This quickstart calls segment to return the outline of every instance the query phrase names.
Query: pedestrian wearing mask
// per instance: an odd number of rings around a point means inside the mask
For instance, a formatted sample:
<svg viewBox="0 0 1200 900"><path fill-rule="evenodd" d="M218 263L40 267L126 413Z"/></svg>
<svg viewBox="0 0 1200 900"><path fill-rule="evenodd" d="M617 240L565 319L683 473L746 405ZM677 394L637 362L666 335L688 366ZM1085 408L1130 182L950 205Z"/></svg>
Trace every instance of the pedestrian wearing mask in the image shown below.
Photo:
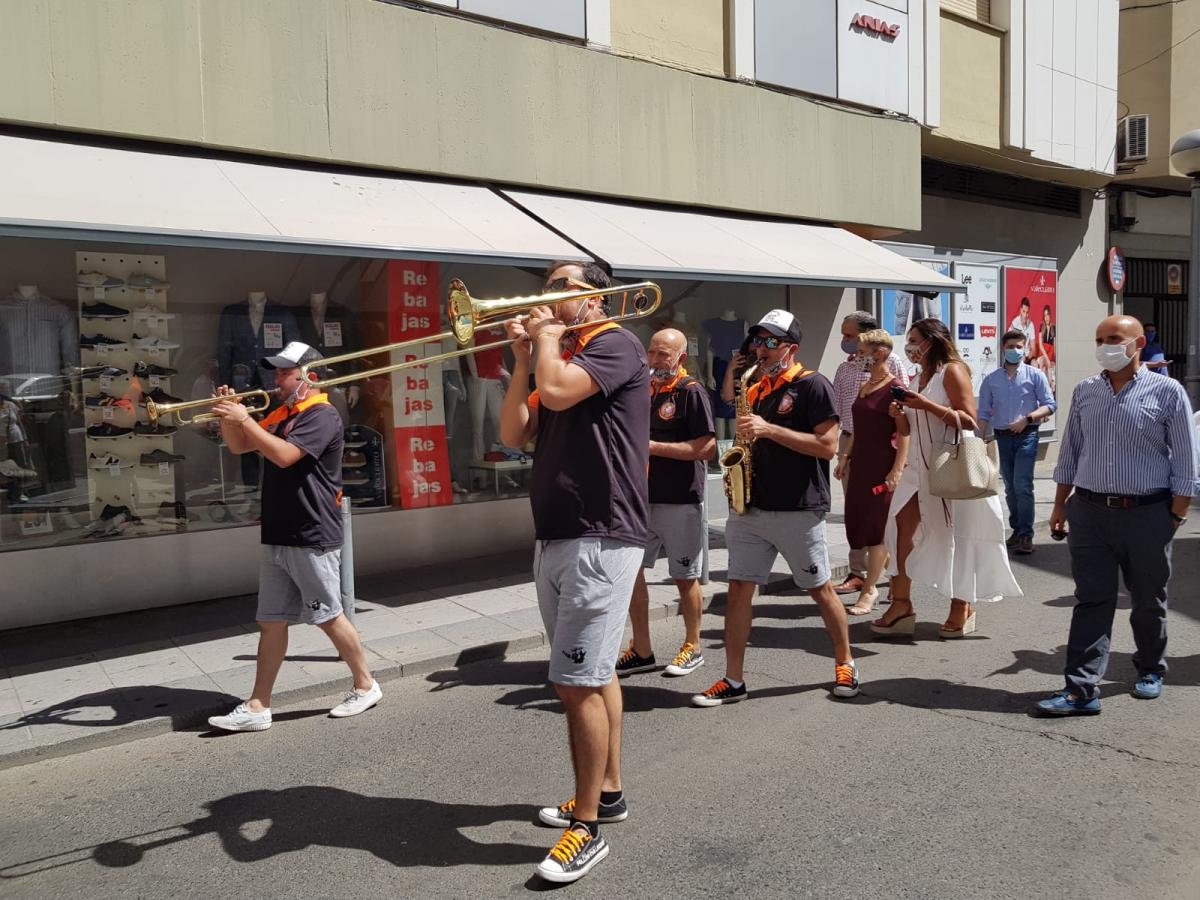
<svg viewBox="0 0 1200 900"><path fill-rule="evenodd" d="M871 313L859 310L848 315L841 324L841 349L848 357L837 369L833 380L834 408L838 416L841 430L834 476L842 482L844 492L848 490L847 477L850 440L854 432L854 419L852 409L859 396L860 390L869 379L874 363L860 354L859 339L864 333L879 329L878 321ZM869 612L876 599L864 597L868 564L868 553L866 545L857 545L851 537L847 577L834 587L838 596L860 591L859 600ZM910 383L902 360L894 353L888 353L885 362L886 368L905 388ZM858 535L860 529L854 527L853 521L860 511L848 502L845 509L845 521L848 534ZM861 610L863 606L857 605L850 611Z"/></svg>
<svg viewBox="0 0 1200 900"><path fill-rule="evenodd" d="M862 333L858 339L860 369L866 372L866 379L852 405L853 432L846 446L847 459L842 464L847 485L845 499L845 527L850 547L863 547L868 566L858 601L846 611L851 615L860 616L870 614L879 596L877 584L887 562L887 552L884 537L891 501L905 467L910 437L898 433L897 420L889 414L892 386L907 386L890 368L893 344L891 336L881 328Z"/></svg>
<svg viewBox="0 0 1200 900"><path fill-rule="evenodd" d="M915 632L916 616L910 591L915 583L952 602L950 612L939 633L943 638L960 638L976 630L975 602L1022 595L1010 568L1004 541L1004 528L999 500L995 496L970 500L946 500L932 495L929 486L929 468L937 448L955 438L956 431L976 429L977 415L969 368L960 357L943 322L928 317L915 323L908 332L907 356L921 368L916 392L910 391L890 407L901 435L911 435L908 462L891 502L885 542L892 557L891 605L886 615L870 625L873 633L880 636L909 636Z"/></svg>
<svg viewBox="0 0 1200 900"><path fill-rule="evenodd" d="M1107 668L1120 575L1130 594L1132 609L1130 621L1137 650L1133 658L1138 679L1131 693L1139 699L1160 697L1167 668L1167 586L1171 571L1171 542L1178 528L1185 522L1192 497L1199 493L1196 442L1187 395L1178 381L1155 376L1139 357L1147 342L1140 321L1126 315L1103 319L1096 331L1096 356L1102 372L1079 383L1074 391L1054 477L1058 486L1050 523L1053 534L1067 533L1076 598L1066 651L1065 689L1036 704L1038 713L1055 716L1094 715L1100 712L1099 684Z"/></svg>
<svg viewBox="0 0 1200 900"><path fill-rule="evenodd" d="M1008 549L1017 554L1033 553L1034 499L1033 478L1038 449L1040 424L1050 417L1057 408L1048 380L1042 371L1024 362L1026 338L1022 331L1010 330L1003 337L1004 366L983 379L979 399L979 419L982 427L992 427L998 445L1001 474L1005 487L1012 533L1007 542Z"/></svg>

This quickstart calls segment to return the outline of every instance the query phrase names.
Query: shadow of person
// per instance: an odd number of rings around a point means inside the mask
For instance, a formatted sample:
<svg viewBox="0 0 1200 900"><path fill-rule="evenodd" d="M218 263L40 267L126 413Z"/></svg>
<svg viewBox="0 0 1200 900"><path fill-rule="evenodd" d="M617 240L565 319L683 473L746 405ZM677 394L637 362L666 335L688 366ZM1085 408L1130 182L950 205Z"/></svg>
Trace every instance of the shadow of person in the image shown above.
<svg viewBox="0 0 1200 900"><path fill-rule="evenodd" d="M82 727L111 727L163 716L170 717L173 729L178 730L192 726L207 716L224 712L241 701L238 697L219 691L144 685L124 688L112 688L58 702L24 715L0 729L24 726L71 725ZM84 718L88 710L110 709L112 714L103 718Z"/></svg>
<svg viewBox="0 0 1200 900"><path fill-rule="evenodd" d="M1035 672L1062 679L1066 655L1066 645L1061 645L1049 652L1030 649L1013 650L1013 663L989 673L988 677L999 675L1014 675L1026 672ZM1167 657L1168 671L1165 680L1168 685L1200 686L1200 653L1186 656ZM1137 672L1133 662L1133 654L1128 652L1111 651L1104 681L1128 685L1137 680Z"/></svg>
<svg viewBox="0 0 1200 900"><path fill-rule="evenodd" d="M527 685L547 685L548 665L545 660L519 661L462 662L460 656L460 663L453 668L434 671L426 675L426 681L434 684L430 691L436 692L462 686Z"/></svg>
<svg viewBox="0 0 1200 900"><path fill-rule="evenodd" d="M494 843L471 840L462 830L509 821L528 825L532 820L533 809L526 805L498 805L449 804L414 798L372 797L332 787L304 786L273 790L256 790L231 795L205 804L209 815L170 829L161 838L142 840L159 832L106 842L93 848L90 858L104 867L126 867L139 863L148 851L213 833L230 859L249 864L315 846L363 850L396 867L535 864L545 856L545 847L507 842Z"/></svg>

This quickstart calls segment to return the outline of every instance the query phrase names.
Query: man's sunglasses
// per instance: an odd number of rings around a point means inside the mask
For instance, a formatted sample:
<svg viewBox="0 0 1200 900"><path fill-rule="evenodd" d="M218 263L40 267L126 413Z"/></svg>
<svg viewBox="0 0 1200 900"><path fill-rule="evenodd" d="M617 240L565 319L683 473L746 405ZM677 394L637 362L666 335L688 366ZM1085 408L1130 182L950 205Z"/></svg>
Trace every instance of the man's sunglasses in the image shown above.
<svg viewBox="0 0 1200 900"><path fill-rule="evenodd" d="M542 290L542 294L565 292L569 290L583 291L592 290L596 290L593 286L571 278L563 277L546 283Z"/></svg>
<svg viewBox="0 0 1200 900"><path fill-rule="evenodd" d="M750 346L755 347L763 346L768 350L773 350L777 348L786 341L776 336L771 336L755 335L750 338Z"/></svg>

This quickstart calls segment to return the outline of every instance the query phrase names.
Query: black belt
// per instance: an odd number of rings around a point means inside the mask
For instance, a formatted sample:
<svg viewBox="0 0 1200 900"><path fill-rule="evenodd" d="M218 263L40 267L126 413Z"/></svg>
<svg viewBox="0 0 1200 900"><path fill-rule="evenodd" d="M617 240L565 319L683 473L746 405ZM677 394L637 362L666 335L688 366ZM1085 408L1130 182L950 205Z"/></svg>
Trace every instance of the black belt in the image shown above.
<svg viewBox="0 0 1200 900"><path fill-rule="evenodd" d="M1016 432L1009 429L993 429L993 433L997 435L1015 435L1026 434L1037 431L1039 427L1039 424L1034 424L1028 426L1020 432Z"/></svg>
<svg viewBox="0 0 1200 900"><path fill-rule="evenodd" d="M1172 495L1169 490L1147 495L1122 495L1097 493L1086 489L1075 487L1075 493L1091 503L1109 508L1123 509L1167 502L1171 500Z"/></svg>

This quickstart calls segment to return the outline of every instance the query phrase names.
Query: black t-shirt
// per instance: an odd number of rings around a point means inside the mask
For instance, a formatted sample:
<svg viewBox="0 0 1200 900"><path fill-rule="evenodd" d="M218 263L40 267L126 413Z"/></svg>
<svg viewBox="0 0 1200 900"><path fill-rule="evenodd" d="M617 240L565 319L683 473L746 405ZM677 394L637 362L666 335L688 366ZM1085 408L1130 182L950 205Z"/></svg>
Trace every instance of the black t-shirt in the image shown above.
<svg viewBox="0 0 1200 900"><path fill-rule="evenodd" d="M581 339L569 363L581 366L591 377L600 390L569 409L555 412L539 404L536 392L530 396L530 405L538 410L537 441L530 490L536 537L540 540L559 540L586 537L605 537L633 544L644 544L647 538L648 501L647 486L649 415L650 403L646 355L638 340L615 324L602 325Z"/></svg>
<svg viewBox="0 0 1200 900"><path fill-rule="evenodd" d="M760 438L754 442L752 456L753 474L751 506L764 510L782 511L805 510L826 512L830 510L829 461L798 453L768 439ZM747 398L753 412L772 424L780 425L794 431L812 433L816 426L838 417L834 409L832 385L825 377L796 365L775 378L769 386L766 378L750 387Z"/></svg>
<svg viewBox="0 0 1200 900"><path fill-rule="evenodd" d="M681 374L651 396L650 439L657 442L680 443L715 434L714 422L707 391L702 384L681 370ZM651 455L649 467L649 498L651 503L682 504L700 504L705 490L706 464L703 460L686 461Z"/></svg>
<svg viewBox="0 0 1200 900"><path fill-rule="evenodd" d="M305 455L291 467L281 468L264 457L261 536L262 544L322 548L339 548L344 539L340 505L342 481L343 425L340 415L323 394L317 394L297 403L290 412L286 407L280 407L260 423L268 431L305 451Z"/></svg>

